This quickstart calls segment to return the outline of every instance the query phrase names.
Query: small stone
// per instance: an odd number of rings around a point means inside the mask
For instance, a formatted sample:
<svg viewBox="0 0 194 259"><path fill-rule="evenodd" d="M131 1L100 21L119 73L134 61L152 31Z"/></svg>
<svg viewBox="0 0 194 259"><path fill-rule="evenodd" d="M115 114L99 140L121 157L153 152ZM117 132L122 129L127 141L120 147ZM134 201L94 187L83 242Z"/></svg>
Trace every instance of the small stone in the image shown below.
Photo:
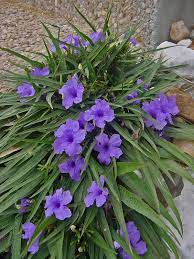
<svg viewBox="0 0 194 259"><path fill-rule="evenodd" d="M182 20L181 20L177 22L176 22L171 25L170 36L170 37L173 41L177 42L186 38L188 38L190 33L188 28L186 26Z"/></svg>
<svg viewBox="0 0 194 259"><path fill-rule="evenodd" d="M176 44L183 46L188 47L192 44L192 41L189 39L185 39L180 41Z"/></svg>
<svg viewBox="0 0 194 259"><path fill-rule="evenodd" d="M194 123L194 100L190 94L180 89L175 89L175 88L169 91L168 91L167 95L170 96L176 96L176 102L178 107L180 111L179 115L188 120Z"/></svg>
<svg viewBox="0 0 194 259"><path fill-rule="evenodd" d="M184 152L187 154L188 154L193 157L194 157L194 141L190 140L173 140L173 143Z"/></svg>
<svg viewBox="0 0 194 259"><path fill-rule="evenodd" d="M190 34L190 38L193 39L194 39L194 29L193 29Z"/></svg>
<svg viewBox="0 0 194 259"><path fill-rule="evenodd" d="M161 43L157 48L158 50L155 55L156 59L160 58L160 57L164 59L165 61L164 65L167 67L177 66L181 66L183 67L174 68L173 71L177 73L179 75L186 78L190 79L194 79L194 52L192 49L172 43L173 42L164 41L166 42Z"/></svg>

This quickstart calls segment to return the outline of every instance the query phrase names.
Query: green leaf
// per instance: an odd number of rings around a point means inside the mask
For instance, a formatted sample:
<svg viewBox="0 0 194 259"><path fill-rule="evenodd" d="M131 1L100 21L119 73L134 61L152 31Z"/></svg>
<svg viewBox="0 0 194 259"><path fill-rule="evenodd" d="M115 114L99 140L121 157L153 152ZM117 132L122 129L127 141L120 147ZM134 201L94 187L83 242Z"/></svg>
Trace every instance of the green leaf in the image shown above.
<svg viewBox="0 0 194 259"><path fill-rule="evenodd" d="M90 237L90 240L95 244L101 248L106 252L108 252L114 255L115 254L117 253L110 247L109 247L103 238L96 229L93 228L92 231L92 233Z"/></svg>
<svg viewBox="0 0 194 259"><path fill-rule="evenodd" d="M86 22L91 28L95 33L96 31L96 29L94 25L92 25L92 23L88 20L86 16L81 13L81 11L77 8L75 4L73 4L76 10L79 14Z"/></svg>
<svg viewBox="0 0 194 259"><path fill-rule="evenodd" d="M17 215L15 218L15 223L13 231L12 248L12 259L16 259L20 258L21 244L21 237L20 228L22 219L21 215Z"/></svg>
<svg viewBox="0 0 194 259"><path fill-rule="evenodd" d="M156 224L163 229L168 232L169 229L168 228L164 223L158 214L148 205L144 202L136 195L132 193L125 188L121 186L119 186L120 194L122 202L127 206L132 209L136 211L145 216L151 220Z"/></svg>
<svg viewBox="0 0 194 259"><path fill-rule="evenodd" d="M38 67L42 67L43 65L44 64L37 61L35 61L19 53L7 48L4 48L0 47L0 50L10 53L10 54L15 56L21 59L22 59L30 64L35 67L38 66Z"/></svg>
<svg viewBox="0 0 194 259"><path fill-rule="evenodd" d="M53 100L51 100L53 95L54 95L55 92L51 92L46 95L46 100L53 111L52 101Z"/></svg>
<svg viewBox="0 0 194 259"><path fill-rule="evenodd" d="M93 206L92 208L87 209L85 218L82 230L81 236L83 235L85 231L88 227L93 221L96 216L96 215L98 211L97 207Z"/></svg>
<svg viewBox="0 0 194 259"><path fill-rule="evenodd" d="M138 162L117 162L117 170L118 170L117 172L118 176L125 175L123 174L128 174L128 173L130 174L135 171L143 167L144 167L144 165Z"/></svg>

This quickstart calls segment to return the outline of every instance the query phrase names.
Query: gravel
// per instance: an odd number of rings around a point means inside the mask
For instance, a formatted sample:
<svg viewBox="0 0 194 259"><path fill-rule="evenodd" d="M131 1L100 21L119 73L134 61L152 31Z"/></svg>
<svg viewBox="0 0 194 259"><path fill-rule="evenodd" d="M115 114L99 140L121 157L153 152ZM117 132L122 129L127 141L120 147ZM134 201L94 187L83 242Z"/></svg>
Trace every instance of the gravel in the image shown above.
<svg viewBox="0 0 194 259"><path fill-rule="evenodd" d="M42 37L46 34L41 23L42 22L46 23L53 32L57 34L57 29L56 29L48 24L54 24L61 27L61 38L65 37L67 34L71 33L71 29L62 15L56 14L50 11L44 11L34 6L16 1L12 0L10 1L0 0L0 7L1 5L0 14L0 46L3 47L12 49L16 51L27 55L32 58L36 56L36 58L38 57L34 52L41 52L45 49L43 44ZM2 70L7 70L18 71L18 68L14 66L9 62L16 62L15 58L7 53L0 50L0 73L2 73ZM1 82L0 92L5 91L8 84L7 82ZM85 32L87 32L87 28L83 27Z"/></svg>

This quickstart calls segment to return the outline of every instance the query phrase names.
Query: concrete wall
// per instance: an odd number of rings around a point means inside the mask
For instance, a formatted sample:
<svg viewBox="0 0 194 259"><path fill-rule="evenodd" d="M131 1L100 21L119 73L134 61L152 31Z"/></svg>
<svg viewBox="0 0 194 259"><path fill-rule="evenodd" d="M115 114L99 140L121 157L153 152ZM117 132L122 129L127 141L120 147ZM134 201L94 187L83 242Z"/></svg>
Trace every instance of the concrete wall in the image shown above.
<svg viewBox="0 0 194 259"><path fill-rule="evenodd" d="M156 14L154 23L155 23L153 35L153 39L156 45L168 39L169 35L170 27L172 23L181 19L184 20L185 24L189 27L194 24L194 0L158 0L156 4Z"/></svg>

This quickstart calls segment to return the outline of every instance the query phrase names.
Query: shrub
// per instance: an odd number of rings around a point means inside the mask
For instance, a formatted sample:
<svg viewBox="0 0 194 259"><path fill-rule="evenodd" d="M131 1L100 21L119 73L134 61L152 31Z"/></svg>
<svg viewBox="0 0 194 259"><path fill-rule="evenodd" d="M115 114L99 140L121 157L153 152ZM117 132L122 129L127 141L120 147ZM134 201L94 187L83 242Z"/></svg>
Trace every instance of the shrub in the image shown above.
<svg viewBox="0 0 194 259"><path fill-rule="evenodd" d="M0 95L1 118L0 163L1 168L0 179L0 236L1 240L0 251L9 257L16 258L26 257L28 252L33 254L33 258L116 258L117 254L124 258L169 258L169 250L179 259L175 229L181 236L183 229L179 213L176 207L166 179L173 181L175 175L185 178L193 183L194 181L185 167L194 168L193 159L181 151L171 142L171 138L193 138L193 127L187 122L177 122L175 116L179 113L175 97L169 97L164 93L179 80L170 69L164 68L161 60L152 60L150 53L136 46L133 30L129 30L122 38L111 33L108 24L110 15L110 11L100 32L81 14L93 32L88 36L71 24L76 34L70 35L63 41L53 35L46 25L43 25L48 35L49 43L45 40L46 54L41 54L42 61L36 61L8 49L2 49L26 61L23 74L9 73L2 77L15 84L15 91Z"/></svg>

